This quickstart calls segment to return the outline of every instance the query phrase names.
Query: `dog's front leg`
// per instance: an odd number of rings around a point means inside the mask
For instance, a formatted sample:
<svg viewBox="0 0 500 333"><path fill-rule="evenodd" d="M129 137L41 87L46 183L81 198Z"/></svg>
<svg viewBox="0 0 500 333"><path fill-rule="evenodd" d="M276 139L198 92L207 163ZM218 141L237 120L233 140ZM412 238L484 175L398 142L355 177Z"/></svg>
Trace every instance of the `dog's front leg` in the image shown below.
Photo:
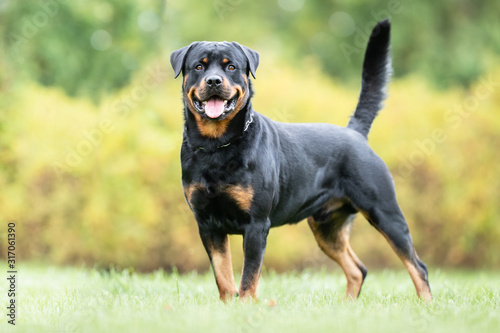
<svg viewBox="0 0 500 333"><path fill-rule="evenodd" d="M227 234L216 232L212 230L204 230L200 229L200 235L204 246L209 256L216 280L221 300L225 302L228 300L233 298L237 293L233 272L231 258L231 254L229 244L229 240Z"/></svg>
<svg viewBox="0 0 500 333"><path fill-rule="evenodd" d="M239 295L242 300L250 298L256 299L256 292L260 276L265 249L270 226L270 222L267 220L263 221L252 221L247 227L243 235L244 264L241 282L239 290Z"/></svg>

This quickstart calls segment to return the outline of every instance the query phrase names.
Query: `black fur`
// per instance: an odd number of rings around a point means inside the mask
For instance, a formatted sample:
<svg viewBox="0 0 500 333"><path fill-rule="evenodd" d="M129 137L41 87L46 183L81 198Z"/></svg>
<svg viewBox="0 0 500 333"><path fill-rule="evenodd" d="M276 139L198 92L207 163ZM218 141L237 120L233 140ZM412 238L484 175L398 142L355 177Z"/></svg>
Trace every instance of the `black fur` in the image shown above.
<svg viewBox="0 0 500 333"><path fill-rule="evenodd" d="M349 122L347 127L351 128L359 132L366 137L370 129L374 119L382 107L382 103L386 96L385 90L387 82L391 73L391 59L389 54L390 42L390 24L387 19L378 23L373 32L368 43L363 66L362 87L358 104L353 116Z"/></svg>
<svg viewBox="0 0 500 333"><path fill-rule="evenodd" d="M327 233L337 229L335 223L346 223L358 210L367 217L371 224L386 236L397 252L412 263L427 282L427 271L416 255L405 220L397 204L392 179L385 164L368 145L366 137L385 96L384 91L390 69L389 45L390 35L390 22L386 20L378 24L370 38L363 67L363 80L359 103L347 127L325 124L293 124L276 122L254 111L251 104L252 90L249 74L254 76L259 60L258 53L236 43L197 42L172 53L171 60L176 76L182 72L186 77L183 85L185 128L181 152L182 181L187 199L197 221L204 244L216 236L220 238L228 234L243 234L245 261L240 293L248 291L261 268L269 228L300 221L311 216L319 223L326 223L319 231ZM193 88L201 88L208 75L218 75L234 87L243 87L247 97L237 115L228 113L215 120L191 109L188 94ZM216 124L233 117L219 137L210 137L202 133L202 124ZM244 199L239 198L227 189L236 187L244 192ZM248 210L242 208L250 194L252 199ZM223 94L218 90L210 90L206 97ZM332 211L330 202L339 202L338 206ZM362 275L366 277L366 268L359 266ZM225 59L237 69L231 71Z"/></svg>

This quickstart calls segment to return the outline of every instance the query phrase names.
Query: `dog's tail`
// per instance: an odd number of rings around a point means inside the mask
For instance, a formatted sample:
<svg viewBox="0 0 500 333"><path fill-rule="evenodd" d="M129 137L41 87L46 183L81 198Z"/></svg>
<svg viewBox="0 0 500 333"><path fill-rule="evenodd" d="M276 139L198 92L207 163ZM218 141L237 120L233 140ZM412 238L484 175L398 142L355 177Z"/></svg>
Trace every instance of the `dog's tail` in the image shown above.
<svg viewBox="0 0 500 333"><path fill-rule="evenodd" d="M371 34L367 47L363 64L362 85L358 104L355 111L348 124L347 127L355 130L367 137L374 119L382 107L382 103L386 97L386 85L392 72L391 63L391 59L389 54L390 40L390 23L387 18L376 25Z"/></svg>

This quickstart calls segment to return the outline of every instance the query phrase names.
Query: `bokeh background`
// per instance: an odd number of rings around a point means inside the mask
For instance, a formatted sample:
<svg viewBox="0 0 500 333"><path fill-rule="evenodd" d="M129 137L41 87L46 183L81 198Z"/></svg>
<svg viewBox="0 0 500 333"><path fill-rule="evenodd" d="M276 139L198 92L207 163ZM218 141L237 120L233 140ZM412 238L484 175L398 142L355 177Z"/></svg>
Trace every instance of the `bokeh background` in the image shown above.
<svg viewBox="0 0 500 333"><path fill-rule="evenodd" d="M499 0L420 1L404 0L375 1L371 0L283 0L261 1L239 0L147 0L73 1L51 0L1 0L0 9L0 219L5 227L0 232L0 247L5 250L8 220L17 222L18 260L60 265L114 266L148 272L157 268L206 271L210 265L197 234L197 226L183 198L180 180L180 149L183 125L180 80L174 80L168 59L171 52L196 40L237 41L258 51L262 58L255 82L254 109L274 119L289 122L326 122L345 125L357 102L364 49L369 31L380 18L391 17L394 75L386 106L374 123L369 139L372 147L386 161L394 177L400 202L421 258L433 268L500 268L500 259L500 39ZM306 223L271 230L265 261L266 268L278 271L335 265L319 251ZM368 267L403 267L383 238L361 218L357 218L352 235L352 246ZM231 238L235 267L241 267L241 236Z"/></svg>

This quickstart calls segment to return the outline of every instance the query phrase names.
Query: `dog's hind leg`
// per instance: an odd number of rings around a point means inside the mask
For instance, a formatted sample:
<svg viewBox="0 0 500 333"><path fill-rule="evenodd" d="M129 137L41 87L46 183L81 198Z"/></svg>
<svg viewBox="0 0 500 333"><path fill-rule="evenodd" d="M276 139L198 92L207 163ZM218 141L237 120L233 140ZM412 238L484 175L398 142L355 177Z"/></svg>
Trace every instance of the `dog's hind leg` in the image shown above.
<svg viewBox="0 0 500 333"><path fill-rule="evenodd" d="M317 220L312 216L308 218L308 222L319 246L328 256L339 264L344 272L347 280L347 285L345 298L354 300L359 296L363 282L367 274L367 269L355 254L349 244L349 236L353 215L349 214L332 214L325 219Z"/></svg>
<svg viewBox="0 0 500 333"><path fill-rule="evenodd" d="M422 262L415 251L407 223L397 203L393 182L388 170L381 160L373 159L369 170L353 176L350 182L346 184L345 189L347 196L358 211L362 213L367 219L387 240L402 261L408 271L415 286L418 297L428 301L432 300L428 279L428 273L426 265Z"/></svg>
<svg viewBox="0 0 500 333"><path fill-rule="evenodd" d="M419 258L414 248L411 236L405 219L395 201L392 208L386 203L382 203L387 207L378 207L367 212L362 212L371 224L383 235L400 258L408 271L415 286L418 297L427 301L431 301L432 297L428 280L428 273L426 265Z"/></svg>

